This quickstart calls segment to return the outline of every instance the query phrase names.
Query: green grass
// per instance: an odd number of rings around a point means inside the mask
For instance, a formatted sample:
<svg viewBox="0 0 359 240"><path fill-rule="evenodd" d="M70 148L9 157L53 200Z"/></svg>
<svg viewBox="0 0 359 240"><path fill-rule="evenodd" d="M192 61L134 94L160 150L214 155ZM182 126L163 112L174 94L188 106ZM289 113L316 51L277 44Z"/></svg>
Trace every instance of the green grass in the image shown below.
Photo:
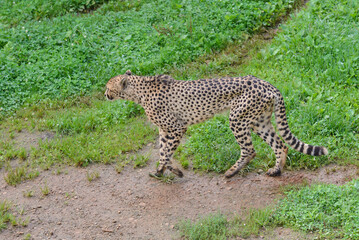
<svg viewBox="0 0 359 240"><path fill-rule="evenodd" d="M195 224L191 221L187 220L179 223L179 227L181 234L185 239L202 240L227 239L228 233L227 227L228 223L226 216L221 214L214 215L210 215L202 218L198 220Z"/></svg>
<svg viewBox="0 0 359 240"><path fill-rule="evenodd" d="M127 1L96 0L48 0L26 1L21 1L3 0L0 9L0 22L9 27L18 25L27 21L40 21L43 19L47 19L65 15L71 13L87 13L101 6L101 12L104 13L107 11L112 10L123 11L134 8L138 8L144 1L131 0Z"/></svg>
<svg viewBox="0 0 359 240"><path fill-rule="evenodd" d="M237 215L231 218L221 213L213 214L200 218L194 222L187 220L180 221L177 226L183 239L194 240L218 240L233 239L237 237L246 238L252 235L258 235L261 229L263 231L263 227L268 225L270 216L274 210L267 208L262 210L254 209L250 209L243 215L247 217L241 217Z"/></svg>
<svg viewBox="0 0 359 240"><path fill-rule="evenodd" d="M347 239L359 239L359 180L354 180L343 186L321 184L303 188L298 191L289 191L284 199L280 201L279 205L272 217L271 221L276 225L288 227L309 232L316 232L324 239L332 238Z"/></svg>
<svg viewBox="0 0 359 240"><path fill-rule="evenodd" d="M133 162L133 168L141 168L146 166L148 161L149 161L149 156L139 155L141 154L137 154L132 158L134 158L133 160L134 164Z"/></svg>
<svg viewBox="0 0 359 240"><path fill-rule="evenodd" d="M13 226L22 226L24 227L28 225L29 219L25 220L21 219L20 217L16 217L16 215L12 210L12 203L11 203L8 201L4 200L0 200L0 232L8 227L9 224Z"/></svg>
<svg viewBox="0 0 359 240"><path fill-rule="evenodd" d="M6 170L6 174L4 175L4 179L7 184L13 186L15 186L24 181L28 180L33 179L39 176L39 171L30 167L28 163L27 163L20 166L12 168L13 167L8 166Z"/></svg>
<svg viewBox="0 0 359 240"><path fill-rule="evenodd" d="M328 1L310 1L307 7L299 12L289 21L281 26L280 31L271 44L266 45L259 52L257 47L249 53L248 59L240 66L232 66L227 63L241 61L236 55L237 51L221 54L216 58L191 65L187 68L181 69L175 73L189 78L218 75L241 76L251 74L268 81L275 85L284 94L289 124L293 133L300 139L309 144L327 146L330 156L318 157L307 156L293 150L289 151L287 166L291 169L308 168L313 169L332 162L358 164L359 152L359 68L357 56L359 55L359 31L352 31L359 26L357 21L359 2L354 0L346 1ZM239 157L238 149L228 127L228 122L222 117L218 117L204 124L192 127L189 132L190 138L177 152L176 156L181 162L191 158L194 167L206 171L210 170L220 172L225 171L229 165L235 162ZM274 164L274 156L269 147L265 146L260 139L254 138L254 144L258 155L249 167L266 169Z"/></svg>
<svg viewBox="0 0 359 240"><path fill-rule="evenodd" d="M145 1L140 7L118 12L118 9L109 7L105 15L100 8L92 14L84 15L67 14L50 19L46 18L40 21L31 20L22 22L13 28L3 28L0 32L0 83L0 100L1 116L9 114L23 105L27 106L32 105L40 100L56 98L60 99L87 94L93 90L102 89L108 79L113 76L123 73L128 69L137 74L158 74L187 62L191 61L204 54L223 49L226 45L234 41L242 39L245 33L250 34L264 27L274 24L296 4L295 0L247 1L235 2L228 0L208 3L201 1L192 0L184 3L175 0L169 1ZM24 7L18 9L29 9L34 1L23 1ZM41 6L47 9L44 1L38 1ZM58 4L70 2L63 0ZM9 13L14 17L20 15ZM78 1L81 5L85 1ZM55 16L62 14L55 12Z"/></svg>
<svg viewBox="0 0 359 240"><path fill-rule="evenodd" d="M103 131L99 130L91 132L83 132L75 135L56 138L50 141L40 142L38 149L35 149L31 152L30 157L32 161L38 164L49 164L50 166L57 163L63 163L80 166L86 166L91 163L109 163L113 162L123 154L127 152L139 150L144 145L154 140L157 135L157 131L149 126L144 118L140 117L127 122L126 124L116 124Z"/></svg>
<svg viewBox="0 0 359 240"><path fill-rule="evenodd" d="M130 162L125 160L128 155L140 149L158 136L158 130L151 126L143 115L143 109L131 102L122 101L110 102L99 100L95 95L90 98L82 98L77 101L49 101L30 108L23 109L17 113L16 117L7 118L2 124L1 132L4 140L0 142L0 166L8 166L10 161L18 159L26 163L14 169L9 167L5 168L7 184L14 185L32 178L33 169L40 168L47 171L51 166L61 164L77 166L86 166L92 163L100 163L109 164L118 161L123 162L122 168ZM29 132L48 131L54 132L53 137L46 140L39 140L38 146L26 151L22 148L18 149L14 140L10 140L9 134L17 130L14 129L25 129ZM136 167L144 166L147 157L139 157L134 159ZM40 173L36 170L37 175Z"/></svg>
<svg viewBox="0 0 359 240"><path fill-rule="evenodd" d="M262 209L251 209L242 215L246 217L237 216L233 217L218 213L199 218L197 221L184 220L179 222L178 226L181 236L185 239L231 239L237 237L246 238L252 236L256 236L264 232L269 232L276 227L282 227L291 228L296 231L313 234L316 239L359 239L359 179L350 182L342 186L330 184L317 184L309 186L305 186L287 191L285 198L280 200L276 207L269 207Z"/></svg>

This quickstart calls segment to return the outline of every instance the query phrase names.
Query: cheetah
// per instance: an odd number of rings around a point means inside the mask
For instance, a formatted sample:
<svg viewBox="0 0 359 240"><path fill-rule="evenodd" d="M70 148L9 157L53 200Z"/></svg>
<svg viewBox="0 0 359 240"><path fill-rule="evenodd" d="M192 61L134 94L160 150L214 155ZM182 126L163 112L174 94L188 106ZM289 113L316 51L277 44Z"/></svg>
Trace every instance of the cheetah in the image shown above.
<svg viewBox="0 0 359 240"><path fill-rule="evenodd" d="M160 158L155 176L162 176L166 168L180 177L184 176L182 171L171 165L171 159L189 125L202 122L225 110L229 110L229 125L241 150L241 155L237 162L225 173L225 177L230 178L237 173L256 156L251 137L251 130L262 138L274 151L276 158L276 165L267 171L268 176L278 176L282 173L286 160L288 148L277 134L271 122L272 113L274 112L276 124L280 135L286 144L299 152L314 156L325 155L329 153L325 147L306 144L293 135L289 128L286 116L286 111L283 97L278 89L268 82L250 75L242 77L232 77L186 81L175 80L170 75L144 76L135 76L129 70L123 75L119 75L110 79L106 85L105 97L109 100L123 99L132 101L142 106L149 120L159 128Z"/></svg>

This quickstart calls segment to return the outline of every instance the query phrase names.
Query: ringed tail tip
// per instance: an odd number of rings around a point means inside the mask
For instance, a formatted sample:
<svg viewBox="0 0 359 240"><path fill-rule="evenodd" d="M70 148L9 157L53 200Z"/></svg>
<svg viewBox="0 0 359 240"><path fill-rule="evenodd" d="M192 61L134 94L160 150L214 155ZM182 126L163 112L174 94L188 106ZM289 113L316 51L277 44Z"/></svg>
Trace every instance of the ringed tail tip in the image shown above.
<svg viewBox="0 0 359 240"><path fill-rule="evenodd" d="M321 147L323 148L323 155L328 155L328 151L325 147Z"/></svg>

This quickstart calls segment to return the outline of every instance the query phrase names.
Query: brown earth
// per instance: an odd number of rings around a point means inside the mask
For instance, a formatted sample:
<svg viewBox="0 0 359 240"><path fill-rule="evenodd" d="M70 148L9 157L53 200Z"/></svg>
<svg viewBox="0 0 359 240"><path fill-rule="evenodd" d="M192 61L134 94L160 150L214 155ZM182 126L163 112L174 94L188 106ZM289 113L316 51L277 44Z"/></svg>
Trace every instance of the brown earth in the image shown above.
<svg viewBox="0 0 359 240"><path fill-rule="evenodd" d="M342 184L357 176L358 172L356 168L343 167L333 165L322 168L316 171L285 171L282 176L275 178L253 172L243 176L238 175L229 180L223 178L223 175L195 173L191 170L184 170L185 177L175 179L170 185L149 177L149 173L154 171L159 149L153 149L153 144L149 144L140 152L150 154L150 160L145 168L139 169L134 169L129 165L118 175L113 165L95 165L85 168L62 167L60 175L56 169L42 172L38 178L21 184L15 187L8 186L4 180L5 170L0 170L0 199L5 199L10 201L15 205L14 209L24 209L24 214L21 218L29 218L29 223L27 227L9 227L0 233L0 239L23 239L26 234L30 233L33 239L181 239L176 224L183 219L195 220L210 213L243 214L248 208L261 208L275 204L276 200L282 197L283 186L290 184L321 182L337 184ZM251 239L304 239L308 237L287 229L279 228L269 233L263 232L263 236L255 237ZM25 132L23 136L16 136L20 142L27 139L34 145L39 138L51 138L52 134L38 133L33 134ZM100 177L90 182L87 178L87 173L97 172ZM41 190L46 184L50 190L50 194L44 197ZM34 191L34 197L26 197L24 193Z"/></svg>

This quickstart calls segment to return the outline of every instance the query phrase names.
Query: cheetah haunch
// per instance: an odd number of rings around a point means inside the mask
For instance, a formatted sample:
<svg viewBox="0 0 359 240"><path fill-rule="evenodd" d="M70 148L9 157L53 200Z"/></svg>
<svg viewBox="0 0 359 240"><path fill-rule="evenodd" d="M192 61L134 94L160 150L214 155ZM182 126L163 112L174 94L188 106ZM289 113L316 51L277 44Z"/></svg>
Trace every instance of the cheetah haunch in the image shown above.
<svg viewBox="0 0 359 240"><path fill-rule="evenodd" d="M166 168L182 178L183 172L176 168L171 166L171 158L188 126L204 121L225 110L230 109L229 120L230 127L241 149L241 157L224 175L229 178L236 174L246 164L256 156L252 143L251 130L261 137L274 151L276 158L276 163L274 167L268 170L267 175L272 176L280 175L285 164L288 149L276 133L271 122L271 116L274 111L277 126L280 135L289 146L302 153L315 156L328 154L327 148L319 146L314 146L304 143L294 136L288 126L283 98L279 90L269 83L253 76L249 76L233 78L207 79L188 81L178 81L167 75L149 76L135 76L129 70L123 75L119 75L110 79L106 85L105 97L110 100L124 99L133 101L143 107L149 120L159 127L160 143L160 161L155 175L159 176L163 174Z"/></svg>

